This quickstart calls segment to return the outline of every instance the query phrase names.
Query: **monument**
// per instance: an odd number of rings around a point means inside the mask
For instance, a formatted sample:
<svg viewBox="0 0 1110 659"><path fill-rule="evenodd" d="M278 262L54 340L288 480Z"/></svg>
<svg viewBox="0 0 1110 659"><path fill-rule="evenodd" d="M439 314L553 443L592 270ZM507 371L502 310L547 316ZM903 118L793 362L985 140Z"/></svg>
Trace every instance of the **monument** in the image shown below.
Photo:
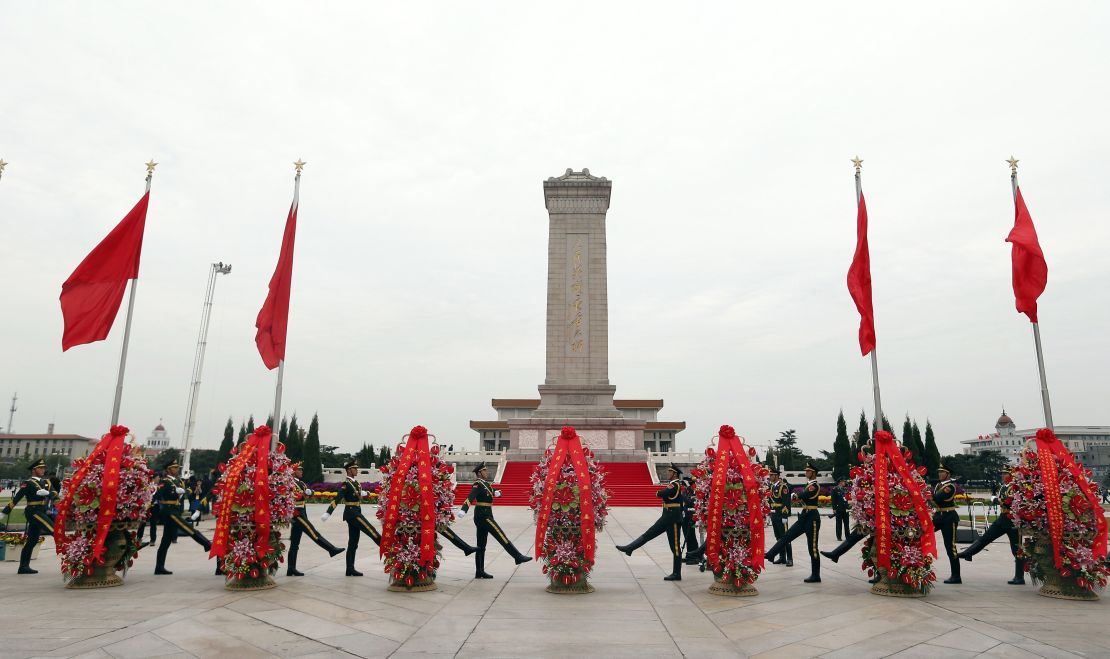
<svg viewBox="0 0 1110 659"><path fill-rule="evenodd" d="M563 425L574 425L585 444L606 461L645 460L645 430L651 426L669 426L652 430L669 433L671 447L675 433L686 425L654 421L662 400L653 405L630 405L641 401L614 401L615 386L610 383L608 373L608 318L606 220L612 185L606 178L592 176L587 168L578 173L568 168L563 176L549 178L542 184L549 221L546 336L546 378L539 386L540 401L512 399L525 414L510 414L498 423L508 431L509 459L534 459L558 435ZM625 410L642 410L644 414L626 415ZM650 448L660 448L652 442Z"/></svg>

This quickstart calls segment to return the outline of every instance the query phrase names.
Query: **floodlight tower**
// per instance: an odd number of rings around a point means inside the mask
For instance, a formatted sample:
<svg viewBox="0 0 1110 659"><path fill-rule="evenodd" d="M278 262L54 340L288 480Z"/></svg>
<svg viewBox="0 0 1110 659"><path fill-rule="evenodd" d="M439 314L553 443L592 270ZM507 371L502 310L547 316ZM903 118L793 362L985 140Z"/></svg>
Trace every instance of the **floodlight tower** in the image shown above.
<svg viewBox="0 0 1110 659"><path fill-rule="evenodd" d="M231 273L232 265L221 262L212 263L209 275L192 375L187 413L187 418L183 434L183 445L182 474L186 477L190 472L191 446L195 424L203 364L213 303L214 291L217 275Z"/></svg>

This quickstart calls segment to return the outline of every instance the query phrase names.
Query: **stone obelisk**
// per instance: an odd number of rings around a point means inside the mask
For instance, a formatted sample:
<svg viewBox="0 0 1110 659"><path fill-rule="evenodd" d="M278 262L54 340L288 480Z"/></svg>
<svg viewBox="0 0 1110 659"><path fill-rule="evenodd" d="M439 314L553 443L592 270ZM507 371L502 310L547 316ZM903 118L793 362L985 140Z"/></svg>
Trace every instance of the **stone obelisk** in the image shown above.
<svg viewBox="0 0 1110 659"><path fill-rule="evenodd" d="M547 179L542 186L549 218L546 344L546 379L539 387L540 404L529 419L509 419L511 448L525 450L542 449L563 425L574 425L588 446L595 450L621 450L642 449L645 421L625 418L612 402L616 387L610 384L608 376L608 305L607 286L606 217L610 202L611 182L605 178L592 176L587 168L579 172L568 169L564 175Z"/></svg>

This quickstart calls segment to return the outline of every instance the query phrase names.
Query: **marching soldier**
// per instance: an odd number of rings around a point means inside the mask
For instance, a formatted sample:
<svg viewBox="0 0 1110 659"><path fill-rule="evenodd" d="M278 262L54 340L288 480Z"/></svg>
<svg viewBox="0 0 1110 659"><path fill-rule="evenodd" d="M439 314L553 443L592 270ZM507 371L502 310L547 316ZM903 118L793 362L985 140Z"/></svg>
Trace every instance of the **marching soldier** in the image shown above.
<svg viewBox="0 0 1110 659"><path fill-rule="evenodd" d="M532 558L521 554L507 537L495 520L492 511L493 499L502 495L500 490L495 489L489 478L488 468L483 462L474 468L476 479L462 508L461 516L466 516L471 505L475 506L474 522L476 527L477 543L475 558L476 572L475 579L489 579L494 578L484 570L485 553L488 537L491 533L518 565L532 560Z"/></svg>
<svg viewBox="0 0 1110 659"><path fill-rule="evenodd" d="M170 544L175 540L178 533L186 534L203 547L206 553L211 550L211 542L201 533L182 519L184 509L182 499L186 493L185 482L177 476L181 467L175 459L164 467L164 474L154 497L159 505L163 535L156 554L156 567L154 575L169 575L173 573L165 569L165 562Z"/></svg>
<svg viewBox="0 0 1110 659"><path fill-rule="evenodd" d="M54 535L53 519L46 512L50 499L57 494L49 479L44 477L46 465L43 459L38 459L29 466L31 474L29 478L21 483L10 501L0 512L0 522L5 521L15 505L22 499L26 499L25 517L26 521L25 531L26 539L20 554L18 574L38 574L37 570L32 569L29 564L33 550L37 546L39 539L44 533Z"/></svg>
<svg viewBox="0 0 1110 659"><path fill-rule="evenodd" d="M786 525L789 521L791 513L791 490L789 484L781 478L780 474L777 470L770 473L771 511L770 517L774 535L776 542L786 534ZM787 540L781 556L776 557L772 563L779 564L784 564L788 567L793 567L792 554L792 544Z"/></svg>
<svg viewBox="0 0 1110 659"><path fill-rule="evenodd" d="M820 583L820 555L818 551L818 541L820 525L820 514L818 508L818 500L820 492L820 488L817 482L817 470L810 462L805 465L805 473L808 481L799 497L803 506L803 510L799 515L798 519L772 547L765 555L766 560L774 562L774 558L784 551L789 542L805 533L811 561L811 575L802 581L806 583Z"/></svg>
<svg viewBox="0 0 1110 659"><path fill-rule="evenodd" d="M942 463L937 470L939 481L934 488L932 499L936 509L932 519L935 529L941 531L946 554L950 562L951 574L949 579L944 580L944 584L961 584L960 567L956 546L956 534L959 522L959 515L955 506L954 499L956 492L955 485L951 479L951 470Z"/></svg>
<svg viewBox="0 0 1110 659"><path fill-rule="evenodd" d="M673 557L673 566L672 573L663 579L667 581L676 581L681 580L682 555L681 550L681 527L683 523L681 470L673 463L669 467L669 482L665 488L657 491L656 496L662 499L662 512L660 518L643 534L628 545L616 545L617 549L631 556L633 551L665 532Z"/></svg>
<svg viewBox="0 0 1110 659"><path fill-rule="evenodd" d="M1020 535L1010 516L1010 508L1011 498L1010 491L1011 485L1008 481L1002 486L997 495L1000 509L1000 513L996 519L988 528L985 533L967 548L957 554L958 558L969 561L973 561L973 556L983 550L989 544L1004 534L1008 537L1011 551L1015 562L1015 571L1013 579L1006 582L1011 585L1024 585L1024 561L1019 557L1020 545Z"/></svg>
<svg viewBox="0 0 1110 659"><path fill-rule="evenodd" d="M685 541L686 553L685 564L690 565L697 565L705 552L699 545L694 517L696 501L695 499L693 479L685 476L682 480L682 507L683 515L682 530Z"/></svg>
<svg viewBox="0 0 1110 659"><path fill-rule="evenodd" d="M842 535L850 533L849 516L849 508L846 496L847 492L846 485L846 480L842 478L832 490L831 501L835 523L835 533L837 541L842 540Z"/></svg>
<svg viewBox="0 0 1110 659"><path fill-rule="evenodd" d="M310 539L333 557L346 550L334 545L320 534L313 525L307 515L306 506L306 498L314 494L301 479L303 475L303 462L295 462L292 466L294 477L294 493L295 509L291 532L287 568L287 576L305 576L295 568L301 539L306 533Z"/></svg>
<svg viewBox="0 0 1110 659"><path fill-rule="evenodd" d="M343 465L346 471L346 478L336 497L321 517L321 521L327 521L338 504L343 503L344 507L342 518L348 524L348 540L346 560L346 576L360 577L364 574L356 570L354 565L360 538L360 534L365 533L375 544L380 546L381 536L377 529L361 514L361 501L363 497L368 495L356 479L359 467L355 459L350 459Z"/></svg>

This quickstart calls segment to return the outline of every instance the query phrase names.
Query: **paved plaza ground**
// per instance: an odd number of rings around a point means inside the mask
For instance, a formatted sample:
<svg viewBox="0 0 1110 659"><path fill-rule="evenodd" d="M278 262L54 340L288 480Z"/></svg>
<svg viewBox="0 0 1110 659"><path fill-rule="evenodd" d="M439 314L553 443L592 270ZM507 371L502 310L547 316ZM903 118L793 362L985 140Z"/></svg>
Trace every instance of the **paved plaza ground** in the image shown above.
<svg viewBox="0 0 1110 659"><path fill-rule="evenodd" d="M802 584L809 567L804 557L791 568L769 566L757 583L759 597L725 598L706 593L712 577L687 566L680 584L661 581L671 568L666 543L660 538L628 559L611 546L639 535L658 515L657 508L614 509L601 539L592 595L552 595L544 592L545 580L535 562L516 567L493 541L486 565L494 580L472 580L473 561L448 544L435 593L390 593L374 546L366 539L357 564L366 577L345 578L342 556L333 560L309 542L302 546L300 568L308 575L302 578L279 577L277 589L248 593L228 592L199 547L185 538L171 549L168 565L174 576L153 576L154 549L145 550L123 587L89 591L64 591L50 544L34 564L42 574L17 578L15 563L0 563L0 657L149 657L153 656L302 657L400 657L429 655L471 657L663 656L722 657L1031 657L1110 656L1110 602L1082 603L1040 598L1032 586L1007 586L1013 565L1006 543L999 542L964 566L964 585L938 585L924 601L872 596L858 562L848 555L837 565L823 559L823 584ZM534 530L528 509L499 507L496 518L523 551L532 549ZM346 538L346 526L336 518L320 527L337 544ZM836 544L831 524L824 524L821 546L829 550ZM474 538L473 523L468 518L457 525L463 538ZM794 552L800 557L805 541L797 541ZM948 577L944 559L938 576Z"/></svg>

